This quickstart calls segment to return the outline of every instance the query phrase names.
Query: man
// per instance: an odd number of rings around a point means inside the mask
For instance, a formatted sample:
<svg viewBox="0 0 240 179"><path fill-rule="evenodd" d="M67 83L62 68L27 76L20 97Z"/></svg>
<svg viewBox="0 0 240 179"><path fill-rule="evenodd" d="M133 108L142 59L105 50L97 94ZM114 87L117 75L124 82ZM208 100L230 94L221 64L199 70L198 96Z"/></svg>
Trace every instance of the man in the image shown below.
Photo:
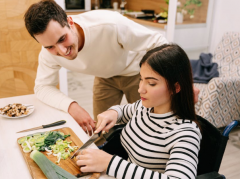
<svg viewBox="0 0 240 179"><path fill-rule="evenodd" d="M124 93L129 103L136 102L140 97L137 91L139 80L139 62L144 54L149 50L168 42L161 34L150 30L132 21L116 12L97 10L71 16L67 16L64 10L52 0L43 0L32 5L25 14L25 26L32 37L42 45L42 49L39 55L39 64L34 89L37 96L40 100L49 105L69 113L75 119L85 132L95 130L95 126L94 122L88 113L72 99L66 96L57 89L58 79L58 72L61 67L74 71L95 76L93 92L93 107L95 120L97 120L97 115L112 106L120 103Z"/></svg>

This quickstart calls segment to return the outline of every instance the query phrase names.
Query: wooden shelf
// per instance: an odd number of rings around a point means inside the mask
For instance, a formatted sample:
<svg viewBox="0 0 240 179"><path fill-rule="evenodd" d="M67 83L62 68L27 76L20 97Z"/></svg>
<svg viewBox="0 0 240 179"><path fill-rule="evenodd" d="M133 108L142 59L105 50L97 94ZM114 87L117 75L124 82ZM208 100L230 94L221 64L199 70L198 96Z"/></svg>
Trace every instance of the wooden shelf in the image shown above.
<svg viewBox="0 0 240 179"><path fill-rule="evenodd" d="M147 25L160 28L165 29L165 26L168 24L164 23L166 24L155 23L150 21L139 19L133 18L129 16L125 15L124 16L128 18L129 18L129 19L134 21L135 22L143 25ZM80 12L66 12L67 15L77 15L81 13L85 13L82 11Z"/></svg>
<svg viewBox="0 0 240 179"><path fill-rule="evenodd" d="M78 12L66 12L67 15L77 15L88 11L80 11Z"/></svg>
<svg viewBox="0 0 240 179"><path fill-rule="evenodd" d="M133 21L142 25L145 25L159 28L164 29L166 29L167 23L162 24L153 22L147 20L139 19L134 18L127 15L123 15ZM204 21L202 21L198 19L199 20L195 19L194 20L192 19L188 19L184 21L182 22L184 23L176 23L176 25L187 25L200 24L207 23ZM66 12L68 16L69 15L77 15L81 13L84 13L84 11L81 11L77 12Z"/></svg>
<svg viewBox="0 0 240 179"><path fill-rule="evenodd" d="M143 25L147 25L160 28L163 29L165 29L165 25L166 27L167 23L162 24L153 22L146 20L133 18L126 15L124 16L132 20L133 20L133 21Z"/></svg>

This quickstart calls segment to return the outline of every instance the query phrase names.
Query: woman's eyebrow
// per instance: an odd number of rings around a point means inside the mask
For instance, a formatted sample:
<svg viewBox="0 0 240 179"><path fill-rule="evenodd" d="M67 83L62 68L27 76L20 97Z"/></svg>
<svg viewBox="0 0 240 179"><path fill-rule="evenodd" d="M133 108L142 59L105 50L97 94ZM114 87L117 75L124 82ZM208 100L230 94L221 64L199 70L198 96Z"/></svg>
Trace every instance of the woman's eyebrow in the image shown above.
<svg viewBox="0 0 240 179"><path fill-rule="evenodd" d="M159 81L159 80L153 77L147 77L144 79L151 79Z"/></svg>

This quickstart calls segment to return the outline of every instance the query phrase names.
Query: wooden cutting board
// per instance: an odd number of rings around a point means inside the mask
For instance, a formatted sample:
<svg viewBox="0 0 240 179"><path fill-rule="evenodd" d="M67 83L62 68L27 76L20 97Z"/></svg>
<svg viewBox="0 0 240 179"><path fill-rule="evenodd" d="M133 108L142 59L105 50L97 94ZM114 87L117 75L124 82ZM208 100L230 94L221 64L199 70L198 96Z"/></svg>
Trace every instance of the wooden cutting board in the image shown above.
<svg viewBox="0 0 240 179"><path fill-rule="evenodd" d="M27 164L29 170L33 179L47 179L46 177L42 171L34 161L30 157L30 153L24 153L22 148L20 144L18 144L22 154ZM79 167L80 166L76 166L75 159L66 158L68 159L63 160L61 159L60 163L57 165L59 166L70 173L74 175L81 174L79 175L84 175L80 172ZM72 141L71 146L77 146L79 147L83 145L83 143L72 130L71 128L65 127L67 128L62 128L50 131L59 131L64 133L65 135L69 134L72 136L67 137L66 140L68 141ZM49 157L46 153L48 152L44 151L46 152L42 152L46 157L54 163L57 161L57 157L52 155L49 155ZM98 173L93 173L92 177L91 178L97 174L97 176L101 174ZM18 141L21 137L16 140ZM75 153L73 152L72 152L71 155Z"/></svg>

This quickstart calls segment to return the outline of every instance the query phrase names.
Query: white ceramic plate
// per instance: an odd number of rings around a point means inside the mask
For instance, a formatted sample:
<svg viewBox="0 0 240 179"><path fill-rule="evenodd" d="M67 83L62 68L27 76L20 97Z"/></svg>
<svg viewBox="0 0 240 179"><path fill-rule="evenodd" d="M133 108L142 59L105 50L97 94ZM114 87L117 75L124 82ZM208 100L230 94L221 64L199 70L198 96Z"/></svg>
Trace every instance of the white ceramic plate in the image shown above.
<svg viewBox="0 0 240 179"><path fill-rule="evenodd" d="M29 108L29 113L27 115L23 115L14 117L10 117L6 115L4 115L0 113L0 116L6 118L14 119L21 118L28 116L33 113L34 109L34 105L28 104L21 104L27 107L28 110ZM3 107L5 107L4 105Z"/></svg>
<svg viewBox="0 0 240 179"><path fill-rule="evenodd" d="M158 23L166 23L168 21L164 20L158 20Z"/></svg>

